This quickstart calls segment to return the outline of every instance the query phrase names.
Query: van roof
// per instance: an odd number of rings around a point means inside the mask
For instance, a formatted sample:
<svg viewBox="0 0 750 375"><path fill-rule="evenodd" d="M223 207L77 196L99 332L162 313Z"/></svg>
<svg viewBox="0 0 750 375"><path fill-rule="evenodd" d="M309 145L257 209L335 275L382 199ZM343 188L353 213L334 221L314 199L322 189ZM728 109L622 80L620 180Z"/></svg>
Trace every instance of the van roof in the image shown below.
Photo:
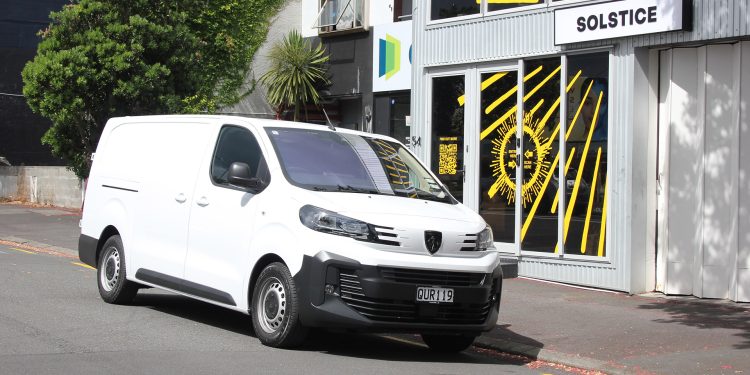
<svg viewBox="0 0 750 375"><path fill-rule="evenodd" d="M188 115L160 115L115 117L108 121L120 124L130 122L151 121L158 122L179 120L206 121L217 122L217 126L223 124L222 120L236 125L240 125L244 122L265 128L286 128L309 129L324 131L333 131L326 125L261 118L245 116L225 115L213 115L209 114L203 115L190 114ZM356 134L374 138L394 140L392 137L371 133L336 127L334 131L350 134Z"/></svg>

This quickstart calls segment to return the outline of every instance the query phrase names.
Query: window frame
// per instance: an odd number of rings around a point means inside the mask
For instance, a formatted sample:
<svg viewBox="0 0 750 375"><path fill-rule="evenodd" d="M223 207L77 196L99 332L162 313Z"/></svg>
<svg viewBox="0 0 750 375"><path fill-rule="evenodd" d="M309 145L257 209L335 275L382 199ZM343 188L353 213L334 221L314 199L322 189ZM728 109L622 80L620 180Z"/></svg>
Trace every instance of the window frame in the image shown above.
<svg viewBox="0 0 750 375"><path fill-rule="evenodd" d="M323 0L322 5L318 0L318 13L313 24L312 28L318 29L317 30L318 35L328 35L332 34L354 32L368 30L368 16L367 18L369 4L369 0ZM320 19L326 5L332 1L347 1L341 13L337 16L336 23L322 26L320 24ZM359 25L341 29L333 29L341 20L347 8L351 7L354 17L354 24L357 24L357 10L354 8L357 3L361 4L362 8L359 14L361 20Z"/></svg>
<svg viewBox="0 0 750 375"><path fill-rule="evenodd" d="M562 0L556 1L548 0L544 0L541 4L519 5L513 8L499 10L493 11L489 11L489 5L488 0L481 0L480 7L480 11L476 14L432 20L430 12L432 0L428 0L425 14L426 20L425 25L428 26L479 19L487 17L492 17L521 12L531 11L543 9L563 7L576 5L584 3L589 3L593 4L614 1L612 0Z"/></svg>
<svg viewBox="0 0 750 375"><path fill-rule="evenodd" d="M208 170L208 175L209 179L214 186L227 189L240 191L244 193L259 194L261 191L254 193L244 188L228 183L217 182L214 178L213 173L214 161L216 157L222 137L223 132L228 128L237 128L250 134L257 144L260 155L258 165L265 164L267 170L268 180L265 185L269 185L271 181L271 177L270 170L266 156L266 153L260 141L260 139L254 131L244 126L229 124L223 124L217 134L216 140L214 144L214 148L212 153ZM254 177L257 177L258 172L256 169Z"/></svg>

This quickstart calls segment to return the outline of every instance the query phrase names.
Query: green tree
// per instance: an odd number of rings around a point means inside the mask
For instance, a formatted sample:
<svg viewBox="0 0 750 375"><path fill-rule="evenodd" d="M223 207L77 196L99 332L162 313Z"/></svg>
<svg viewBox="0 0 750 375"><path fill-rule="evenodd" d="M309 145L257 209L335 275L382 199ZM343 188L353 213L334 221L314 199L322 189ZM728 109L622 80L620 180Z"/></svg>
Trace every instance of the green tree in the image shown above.
<svg viewBox="0 0 750 375"><path fill-rule="evenodd" d="M115 116L179 113L213 112L218 108L236 103L250 91L243 89L253 55L265 38L270 18L285 0L75 0L60 11L51 13L52 25L39 33L42 38L35 57L23 70L24 94L31 109L52 121L52 125L41 141L50 146L55 155L68 161L70 168L81 178L88 176L90 155L94 151L106 121Z"/></svg>
<svg viewBox="0 0 750 375"><path fill-rule="evenodd" d="M320 44L313 47L306 41L302 37L297 31L292 30L283 40L272 47L269 57L271 68L260 78L260 82L267 87L267 101L280 112L289 107L294 107L294 121L298 121L300 107L308 103L318 104L321 100L317 88L329 83L326 64L329 58Z"/></svg>

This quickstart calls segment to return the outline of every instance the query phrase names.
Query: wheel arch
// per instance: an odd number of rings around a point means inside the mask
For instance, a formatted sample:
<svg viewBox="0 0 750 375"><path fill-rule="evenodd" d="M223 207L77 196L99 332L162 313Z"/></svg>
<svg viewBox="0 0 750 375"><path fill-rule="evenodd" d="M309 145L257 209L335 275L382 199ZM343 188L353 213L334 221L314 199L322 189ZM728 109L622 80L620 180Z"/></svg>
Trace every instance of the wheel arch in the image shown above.
<svg viewBox="0 0 750 375"><path fill-rule="evenodd" d="M111 237L115 235L121 235L117 228L113 225L107 225L102 232L97 243L96 251L95 255L95 259L97 266L98 266L102 249L107 240Z"/></svg>
<svg viewBox="0 0 750 375"><path fill-rule="evenodd" d="M260 274L267 266L273 263L278 262L283 264L287 266L286 262L278 255L273 253L266 253L258 259L254 266L250 276L247 295L248 311L252 311L252 298L255 286L255 285Z"/></svg>

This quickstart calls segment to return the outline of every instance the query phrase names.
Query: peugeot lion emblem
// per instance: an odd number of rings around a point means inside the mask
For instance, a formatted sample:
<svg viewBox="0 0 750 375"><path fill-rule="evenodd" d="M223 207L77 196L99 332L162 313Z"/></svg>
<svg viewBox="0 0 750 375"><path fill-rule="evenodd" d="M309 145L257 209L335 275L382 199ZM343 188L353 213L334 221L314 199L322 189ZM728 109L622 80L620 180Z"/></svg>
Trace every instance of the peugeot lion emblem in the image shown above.
<svg viewBox="0 0 750 375"><path fill-rule="evenodd" d="M441 246L442 242L442 233L437 231L425 231L425 244L428 251L432 254L436 253Z"/></svg>

